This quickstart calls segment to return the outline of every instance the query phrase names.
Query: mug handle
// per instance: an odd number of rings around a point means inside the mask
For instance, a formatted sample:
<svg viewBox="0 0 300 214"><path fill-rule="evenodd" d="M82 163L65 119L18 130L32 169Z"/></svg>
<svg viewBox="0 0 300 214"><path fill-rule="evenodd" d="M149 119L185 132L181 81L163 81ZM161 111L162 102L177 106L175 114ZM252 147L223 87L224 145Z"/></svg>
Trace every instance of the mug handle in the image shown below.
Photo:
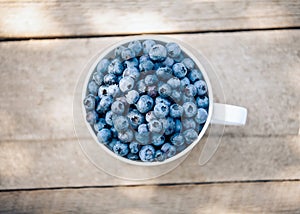
<svg viewBox="0 0 300 214"><path fill-rule="evenodd" d="M240 126L245 125L247 117L247 109L243 107L225 104L218 103L214 103L212 116L211 121L212 124L232 125Z"/></svg>

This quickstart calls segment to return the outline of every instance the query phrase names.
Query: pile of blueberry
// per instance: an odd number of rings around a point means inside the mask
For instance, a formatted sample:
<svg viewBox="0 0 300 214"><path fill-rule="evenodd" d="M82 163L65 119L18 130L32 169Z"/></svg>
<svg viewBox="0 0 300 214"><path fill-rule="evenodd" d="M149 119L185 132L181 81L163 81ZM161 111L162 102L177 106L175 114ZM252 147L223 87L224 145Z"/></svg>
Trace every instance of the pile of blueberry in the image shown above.
<svg viewBox="0 0 300 214"><path fill-rule="evenodd" d="M182 151L196 139L207 119L209 102L206 83L203 79L201 72L192 59L187 56L181 49L179 45L173 42L167 43L155 40L134 40L117 48L98 63L88 83L86 96L83 101L86 111L86 119L93 129L100 143L105 145L116 154L125 158L136 161L150 162L157 161L161 162L173 156Z"/></svg>

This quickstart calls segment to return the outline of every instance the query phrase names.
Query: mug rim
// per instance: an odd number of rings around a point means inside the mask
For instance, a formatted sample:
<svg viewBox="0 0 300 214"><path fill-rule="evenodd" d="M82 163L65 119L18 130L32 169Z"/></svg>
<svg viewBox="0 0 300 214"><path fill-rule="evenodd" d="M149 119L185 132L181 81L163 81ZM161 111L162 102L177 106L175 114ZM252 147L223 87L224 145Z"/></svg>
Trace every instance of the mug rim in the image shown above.
<svg viewBox="0 0 300 214"><path fill-rule="evenodd" d="M165 36L155 35L141 35L137 36L130 36L126 38L112 44L106 47L101 51L97 53L95 57L92 58L93 62L91 64L87 69L88 71L85 78L82 91L82 97L81 102L82 112L85 119L87 112L82 101L83 101L87 94L87 86L92 77L92 74L100 60L104 58L112 51L117 47L125 44L131 41L138 40L144 40L151 39L156 41L160 41L166 43L170 42L174 42L178 44L185 54L193 60L199 69L205 81L208 88L208 95L209 101L208 114L207 119L202 129L195 140L183 150L172 157L168 158L163 161L159 161L147 162L132 160L120 156L116 154L106 146L103 144L98 142L97 136L90 124L84 119L84 121L89 131L96 143L110 155L119 160L125 163L133 165L142 166L154 166L163 165L175 161L180 158L187 155L200 141L205 133L210 123L212 117L213 107L213 94L211 84L209 78L205 69L199 59L199 52L192 47L182 41L169 37Z"/></svg>

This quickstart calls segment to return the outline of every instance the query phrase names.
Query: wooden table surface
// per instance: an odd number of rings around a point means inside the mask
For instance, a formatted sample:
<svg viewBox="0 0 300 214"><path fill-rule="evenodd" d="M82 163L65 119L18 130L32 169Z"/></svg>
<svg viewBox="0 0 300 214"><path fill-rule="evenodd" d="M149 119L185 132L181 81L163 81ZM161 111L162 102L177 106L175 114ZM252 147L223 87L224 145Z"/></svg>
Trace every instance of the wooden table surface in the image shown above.
<svg viewBox="0 0 300 214"><path fill-rule="evenodd" d="M144 214L173 213L300 213L300 8L300 1L267 0L255 1L190 0L186 1L94 1L76 2L72 1L0 0L0 172L0 213L139 213ZM185 42L200 50L208 58L222 82L227 103L244 106L248 108L248 119L246 127L226 127L222 142L217 152L205 166L198 166L197 161L201 148L200 143L179 167L164 176L144 181L132 181L115 178L95 168L81 151L74 130L72 108L75 85L82 70L91 57L112 43L131 35L145 33L165 34Z"/></svg>

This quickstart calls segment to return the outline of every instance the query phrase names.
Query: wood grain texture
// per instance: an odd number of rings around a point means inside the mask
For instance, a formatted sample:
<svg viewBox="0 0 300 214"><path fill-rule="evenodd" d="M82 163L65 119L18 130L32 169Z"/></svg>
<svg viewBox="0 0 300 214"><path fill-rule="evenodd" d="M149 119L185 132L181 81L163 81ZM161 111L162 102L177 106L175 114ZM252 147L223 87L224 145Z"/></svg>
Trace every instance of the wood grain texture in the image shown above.
<svg viewBox="0 0 300 214"><path fill-rule="evenodd" d="M222 184L200 185L160 186L127 187L74 189L27 191L0 192L0 212L4 213L105 213L140 214L170 213L174 214L223 213L288 213L295 214L300 213L300 207L299 203L300 193L300 182L273 182L269 183L242 183Z"/></svg>
<svg viewBox="0 0 300 214"><path fill-rule="evenodd" d="M263 138L251 137L247 138L231 137L224 137L218 150L211 160L205 166L198 166L198 161L203 143L198 144L183 163L171 172L155 179L140 181L132 181L120 179L111 176L98 169L88 161L81 150L79 144L75 141L53 141L31 142L0 142L0 189L36 188L55 187L104 186L116 185L139 184L157 184L201 182L236 181L261 180L300 179L300 137ZM118 170L127 171L125 167ZM108 166L108 170L114 163Z"/></svg>
<svg viewBox="0 0 300 214"><path fill-rule="evenodd" d="M249 112L247 124L245 127L226 127L226 134L236 136L269 136L298 135L300 119L300 93L300 69L299 51L300 37L300 32L295 30L286 31L248 32L225 34L200 34L178 35L174 37L194 46L206 56L214 67L221 80L226 98L228 103L247 107ZM75 86L80 73L90 58L110 44L120 40L118 37L112 38L59 40L45 40L12 42L0 43L0 101L0 119L1 123L0 136L1 141L35 140L74 139L72 107Z"/></svg>
<svg viewBox="0 0 300 214"><path fill-rule="evenodd" d="M35 0L25 1L18 1L2 0L0 10L0 37L5 38L24 38L45 37L68 36L101 35L131 34L144 33L163 33L186 32L213 31L217 30L250 29L279 28L292 27L299 26L300 18L300 3L296 0L289 1L281 0L246 1L236 0L227 1L215 0L206 1L202 0L180 1L147 1L137 0L112 2L107 0L77 2L65 0L61 1L52 0L50 1L39 1Z"/></svg>

